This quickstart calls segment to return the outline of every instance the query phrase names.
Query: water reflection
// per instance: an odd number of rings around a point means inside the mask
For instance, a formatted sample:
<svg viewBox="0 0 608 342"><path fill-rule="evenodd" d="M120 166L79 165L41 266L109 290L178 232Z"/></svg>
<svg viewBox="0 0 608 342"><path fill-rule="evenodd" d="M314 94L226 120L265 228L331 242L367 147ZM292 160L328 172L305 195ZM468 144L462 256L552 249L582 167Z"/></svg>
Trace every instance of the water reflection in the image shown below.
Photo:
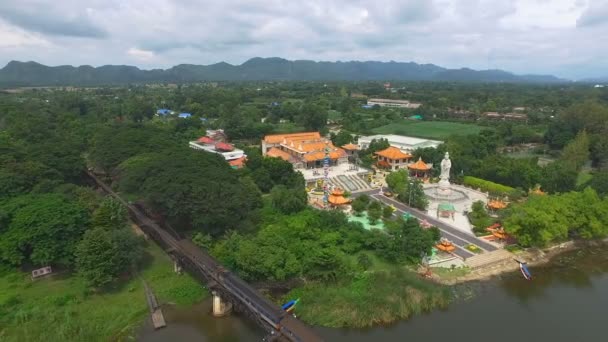
<svg viewBox="0 0 608 342"><path fill-rule="evenodd" d="M179 309L173 306L168 306L162 307L168 326L155 332L149 321L143 327L138 340L145 342L196 342L206 341L221 342L254 341L261 341L264 336L264 332L250 321L242 318L237 315L234 315L218 318L211 316L211 299L186 309Z"/></svg>

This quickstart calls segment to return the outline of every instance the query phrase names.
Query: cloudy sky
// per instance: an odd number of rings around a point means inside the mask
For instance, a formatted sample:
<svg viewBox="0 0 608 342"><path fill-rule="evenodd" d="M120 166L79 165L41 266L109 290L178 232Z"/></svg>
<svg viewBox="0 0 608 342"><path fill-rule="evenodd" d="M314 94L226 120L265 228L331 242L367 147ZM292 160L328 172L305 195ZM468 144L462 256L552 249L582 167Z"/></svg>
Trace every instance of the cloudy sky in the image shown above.
<svg viewBox="0 0 608 342"><path fill-rule="evenodd" d="M0 64L4 66L9 60L34 61L50 65L72 64L79 65L130 64L144 68L167 67L182 63L209 64L221 61L239 64L254 56L268 57L275 56L289 59L410 61L435 64L447 67L498 68L520 73L551 73L564 77L576 78L608 75L608 0L261 0L0 0Z"/></svg>

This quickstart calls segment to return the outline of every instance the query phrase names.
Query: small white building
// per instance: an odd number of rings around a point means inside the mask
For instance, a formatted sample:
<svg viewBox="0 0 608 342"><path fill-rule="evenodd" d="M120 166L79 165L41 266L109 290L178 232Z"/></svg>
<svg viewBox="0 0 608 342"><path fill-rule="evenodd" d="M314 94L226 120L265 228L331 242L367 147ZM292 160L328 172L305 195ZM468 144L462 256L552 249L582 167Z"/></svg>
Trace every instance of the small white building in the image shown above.
<svg viewBox="0 0 608 342"><path fill-rule="evenodd" d="M365 136L359 137L358 142L359 149L367 149L369 146L372 140L377 140L384 139L388 140L390 145L399 149L404 152L412 152L419 148L426 148L430 147L437 148L444 141L433 140L413 137L397 135L373 135L371 136Z"/></svg>
<svg viewBox="0 0 608 342"><path fill-rule="evenodd" d="M244 151L236 148L232 147L232 145L220 142L215 143L208 143L201 138L197 141L189 141L189 147L198 150L205 150L203 151L219 154L225 158L225 160L230 161L246 157Z"/></svg>
<svg viewBox="0 0 608 342"><path fill-rule="evenodd" d="M370 106L378 105L382 107L404 108L411 109L417 109L422 105L419 103L413 103L407 100L403 100L383 99L375 98L373 99L368 99L367 105Z"/></svg>

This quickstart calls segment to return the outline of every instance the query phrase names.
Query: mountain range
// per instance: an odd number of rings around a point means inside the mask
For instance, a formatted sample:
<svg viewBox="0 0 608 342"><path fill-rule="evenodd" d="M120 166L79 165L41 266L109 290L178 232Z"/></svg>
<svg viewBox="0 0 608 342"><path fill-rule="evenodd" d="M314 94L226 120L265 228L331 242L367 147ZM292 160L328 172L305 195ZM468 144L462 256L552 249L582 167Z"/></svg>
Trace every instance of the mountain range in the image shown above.
<svg viewBox="0 0 608 342"><path fill-rule="evenodd" d="M477 82L546 83L570 82L551 75L518 75L501 70L473 70L468 68L450 69L431 64L420 64L412 62L379 62L373 61L319 62L304 60L291 61L280 58L265 58L255 57L239 65L232 65L224 62L208 65L181 64L168 69L143 70L134 66L118 65L109 65L94 67L86 65L77 67L65 65L52 67L33 62L12 61L0 70L0 87L17 86L42 86L73 85L86 86L127 84L131 83L225 81L331 81L335 80L354 81L372 80Z"/></svg>

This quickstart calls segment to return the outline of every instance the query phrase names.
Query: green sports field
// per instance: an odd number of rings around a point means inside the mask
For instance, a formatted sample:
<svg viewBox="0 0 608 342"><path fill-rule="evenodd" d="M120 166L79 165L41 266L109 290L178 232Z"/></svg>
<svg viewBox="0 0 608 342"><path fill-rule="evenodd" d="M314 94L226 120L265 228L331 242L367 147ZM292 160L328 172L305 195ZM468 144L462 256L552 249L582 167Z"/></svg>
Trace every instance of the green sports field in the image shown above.
<svg viewBox="0 0 608 342"><path fill-rule="evenodd" d="M462 135L477 134L482 130L488 128L474 124L470 124L435 121L420 121L404 120L404 121L383 126L373 129L374 134L394 134L433 139L444 139L452 135Z"/></svg>

